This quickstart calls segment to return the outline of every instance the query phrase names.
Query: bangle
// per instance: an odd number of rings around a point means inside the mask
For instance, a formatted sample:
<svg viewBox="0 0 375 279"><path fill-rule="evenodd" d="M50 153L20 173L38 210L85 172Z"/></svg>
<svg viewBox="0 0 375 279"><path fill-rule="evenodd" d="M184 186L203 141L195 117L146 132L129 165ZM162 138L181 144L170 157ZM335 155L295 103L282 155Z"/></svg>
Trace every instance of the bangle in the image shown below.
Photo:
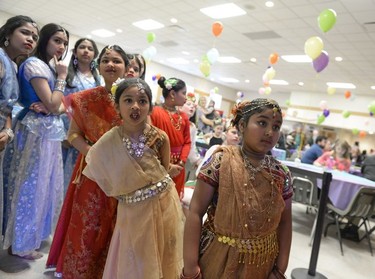
<svg viewBox="0 0 375 279"><path fill-rule="evenodd" d="M277 279L285 279L287 278L285 274L281 271L279 267L275 264L272 271L276 276Z"/></svg>
<svg viewBox="0 0 375 279"><path fill-rule="evenodd" d="M12 142L14 138L14 134L12 129L10 128L6 128L2 130L7 134L8 138L8 143Z"/></svg>
<svg viewBox="0 0 375 279"><path fill-rule="evenodd" d="M59 91L63 93L64 93L66 85L66 81L62 79L57 79L54 87L54 91Z"/></svg>
<svg viewBox="0 0 375 279"><path fill-rule="evenodd" d="M179 165L182 167L186 166L185 165L185 164L181 159L178 164Z"/></svg>
<svg viewBox="0 0 375 279"><path fill-rule="evenodd" d="M80 136L80 134L76 133L71 133L73 134L69 134L67 140L71 145L72 143L72 141Z"/></svg>
<svg viewBox="0 0 375 279"><path fill-rule="evenodd" d="M198 279L200 277L201 273L200 267L195 275L191 276L185 276L184 273L184 268L182 271L182 275L181 273L180 279Z"/></svg>

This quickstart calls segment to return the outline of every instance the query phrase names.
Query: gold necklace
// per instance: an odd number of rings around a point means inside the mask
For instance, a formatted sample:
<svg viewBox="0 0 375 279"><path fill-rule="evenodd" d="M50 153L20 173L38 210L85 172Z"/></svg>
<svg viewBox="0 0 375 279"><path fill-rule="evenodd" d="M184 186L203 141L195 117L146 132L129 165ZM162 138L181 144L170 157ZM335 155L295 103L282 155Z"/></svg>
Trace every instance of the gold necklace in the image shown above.
<svg viewBox="0 0 375 279"><path fill-rule="evenodd" d="M241 153L244 160L244 163L246 168L249 172L250 176L250 180L254 181L255 179L255 175L267 166L269 166L270 160L267 155L260 161L260 165L258 167L254 167L248 158L245 154L242 148L241 149Z"/></svg>
<svg viewBox="0 0 375 279"><path fill-rule="evenodd" d="M173 116L170 110L167 106L163 105L163 107L167 112L169 116L171 122L175 129L179 131L180 130L181 130L182 121L182 117L179 110L175 111L176 115L177 113L178 119L176 123L175 118L174 120Z"/></svg>

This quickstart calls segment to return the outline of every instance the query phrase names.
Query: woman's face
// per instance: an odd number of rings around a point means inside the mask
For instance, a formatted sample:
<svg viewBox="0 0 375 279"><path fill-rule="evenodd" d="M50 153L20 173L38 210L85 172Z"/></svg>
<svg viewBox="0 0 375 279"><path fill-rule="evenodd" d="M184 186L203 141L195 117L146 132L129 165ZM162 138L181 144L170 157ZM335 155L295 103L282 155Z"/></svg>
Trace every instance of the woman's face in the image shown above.
<svg viewBox="0 0 375 279"><path fill-rule="evenodd" d="M239 134L237 128L233 127L231 127L227 130L226 135L226 144L229 145L238 145L240 141Z"/></svg>
<svg viewBox="0 0 375 279"><path fill-rule="evenodd" d="M110 49L108 49L101 58L99 62L99 71L103 78L105 82L106 86L112 86L113 83L119 78L123 78L126 70L125 63L122 57L117 51Z"/></svg>
<svg viewBox="0 0 375 279"><path fill-rule="evenodd" d="M39 33L37 28L31 23L28 22L23 25L15 29L12 34L8 36L9 46L4 48L8 55L13 59L21 55L28 55L32 53L36 46L39 38Z"/></svg>
<svg viewBox="0 0 375 279"><path fill-rule="evenodd" d="M86 64L90 64L94 58L95 54L95 51L92 42L91 42L87 40L83 40L78 46L76 51L74 53L78 61L78 63Z"/></svg>
<svg viewBox="0 0 375 279"><path fill-rule="evenodd" d="M202 96L202 97L199 98L198 105L201 107L205 108L206 106L207 101L206 98Z"/></svg>
<svg viewBox="0 0 375 279"><path fill-rule="evenodd" d="M136 59L131 59L127 70L126 77L131 78L137 78L139 77L141 73L140 72L140 66L137 62Z"/></svg>
<svg viewBox="0 0 375 279"><path fill-rule="evenodd" d="M180 110L188 115L189 119L195 112L195 108L196 109L195 103L189 100L187 100L181 108Z"/></svg>
<svg viewBox="0 0 375 279"><path fill-rule="evenodd" d="M171 90L171 93L175 92L174 93L174 105L177 106L183 106L186 101L186 87L183 88L177 91Z"/></svg>
<svg viewBox="0 0 375 279"><path fill-rule="evenodd" d="M247 123L241 122L240 129L243 135L243 149L251 153L260 155L264 155L274 147L277 142L279 138L280 130L282 123L282 115L278 112L274 112L271 108L266 108L265 110L259 113L252 114Z"/></svg>
<svg viewBox="0 0 375 279"><path fill-rule="evenodd" d="M52 59L55 55L59 61L65 52L68 46L68 39L66 33L61 31L59 31L52 35L48 42L47 48L46 48L48 60Z"/></svg>

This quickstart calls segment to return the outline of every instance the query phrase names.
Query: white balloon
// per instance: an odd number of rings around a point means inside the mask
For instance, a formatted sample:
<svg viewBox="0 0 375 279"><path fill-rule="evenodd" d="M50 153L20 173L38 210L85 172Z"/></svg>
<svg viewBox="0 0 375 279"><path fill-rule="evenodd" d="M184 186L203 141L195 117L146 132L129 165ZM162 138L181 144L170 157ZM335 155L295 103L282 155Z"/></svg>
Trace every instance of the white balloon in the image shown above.
<svg viewBox="0 0 375 279"><path fill-rule="evenodd" d="M328 108L327 103L327 101L323 100L320 102L320 108L323 110Z"/></svg>
<svg viewBox="0 0 375 279"><path fill-rule="evenodd" d="M216 48L212 48L207 52L206 56L207 54L207 59L209 60L210 64L214 64L216 62L220 55L218 50Z"/></svg>
<svg viewBox="0 0 375 279"><path fill-rule="evenodd" d="M276 73L275 69L272 67L270 67L266 70L265 75L269 81L270 80L271 80L275 77Z"/></svg>

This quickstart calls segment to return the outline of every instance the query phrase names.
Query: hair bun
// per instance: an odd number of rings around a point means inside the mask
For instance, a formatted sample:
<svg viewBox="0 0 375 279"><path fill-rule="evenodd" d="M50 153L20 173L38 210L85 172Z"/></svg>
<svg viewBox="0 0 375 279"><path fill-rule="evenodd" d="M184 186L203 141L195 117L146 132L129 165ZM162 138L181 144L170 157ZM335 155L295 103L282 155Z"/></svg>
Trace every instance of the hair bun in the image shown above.
<svg viewBox="0 0 375 279"><path fill-rule="evenodd" d="M165 82L166 78L163 76L161 76L158 80L158 84L163 90L165 87Z"/></svg>

